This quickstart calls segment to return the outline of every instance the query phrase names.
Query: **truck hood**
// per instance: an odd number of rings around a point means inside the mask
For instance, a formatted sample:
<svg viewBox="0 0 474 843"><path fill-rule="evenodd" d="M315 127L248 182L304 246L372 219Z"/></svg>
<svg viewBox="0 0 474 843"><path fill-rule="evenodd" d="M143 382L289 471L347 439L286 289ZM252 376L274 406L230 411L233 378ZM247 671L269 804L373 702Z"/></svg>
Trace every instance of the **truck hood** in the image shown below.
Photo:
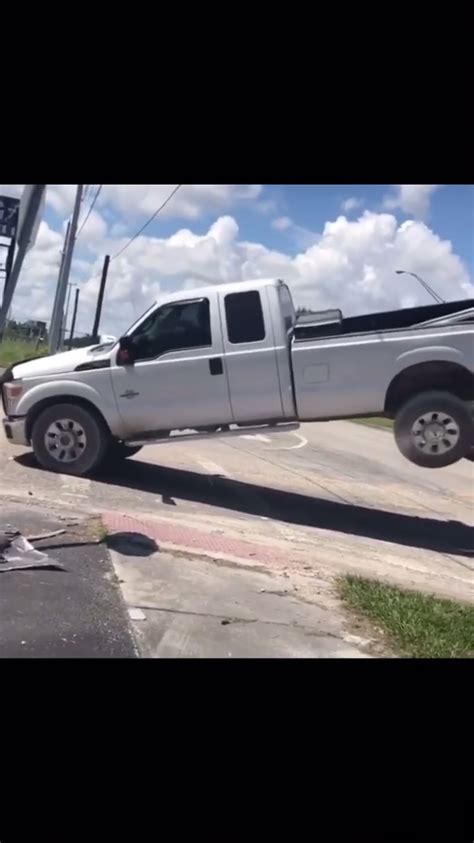
<svg viewBox="0 0 474 843"><path fill-rule="evenodd" d="M14 379L42 377L49 375L65 374L73 372L79 365L98 362L102 360L106 361L110 359L112 349L116 342L107 345L86 347L60 353L54 355L35 358L12 365L11 370Z"/></svg>

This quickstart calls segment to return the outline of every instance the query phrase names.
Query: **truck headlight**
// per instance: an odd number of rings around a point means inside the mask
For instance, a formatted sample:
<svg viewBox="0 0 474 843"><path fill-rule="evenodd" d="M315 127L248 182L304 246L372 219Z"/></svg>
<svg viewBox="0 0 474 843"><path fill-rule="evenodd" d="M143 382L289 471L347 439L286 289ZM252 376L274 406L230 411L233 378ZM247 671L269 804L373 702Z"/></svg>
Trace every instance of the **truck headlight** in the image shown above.
<svg viewBox="0 0 474 843"><path fill-rule="evenodd" d="M13 380L3 384L2 391L4 409L7 416L15 415L15 410L24 388L20 380Z"/></svg>

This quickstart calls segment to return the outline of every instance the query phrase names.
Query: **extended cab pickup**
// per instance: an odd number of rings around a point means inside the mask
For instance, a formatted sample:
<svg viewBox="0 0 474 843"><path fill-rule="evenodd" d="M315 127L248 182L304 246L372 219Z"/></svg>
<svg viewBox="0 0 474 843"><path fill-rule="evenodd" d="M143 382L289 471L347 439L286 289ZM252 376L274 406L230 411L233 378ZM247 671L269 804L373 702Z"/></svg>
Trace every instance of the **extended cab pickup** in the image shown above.
<svg viewBox="0 0 474 843"><path fill-rule="evenodd" d="M473 301L466 301L343 319L339 310L297 317L288 287L279 280L257 280L171 294L154 304L119 341L16 363L1 376L5 435L12 444L32 445L37 461L46 469L77 475L91 473L104 459L130 456L148 442L167 442L182 438L241 435L264 425L271 431L294 429L301 422L384 415L395 420L395 438L403 455L418 465L435 468L448 465L464 457L472 445L472 424L468 402L474 401Z"/></svg>

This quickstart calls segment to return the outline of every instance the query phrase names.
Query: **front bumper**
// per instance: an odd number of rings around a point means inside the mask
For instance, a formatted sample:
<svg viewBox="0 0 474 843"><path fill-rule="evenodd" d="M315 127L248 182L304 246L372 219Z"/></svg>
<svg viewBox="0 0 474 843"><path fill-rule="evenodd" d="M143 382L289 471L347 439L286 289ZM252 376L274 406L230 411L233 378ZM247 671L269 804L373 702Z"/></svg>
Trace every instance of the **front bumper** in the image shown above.
<svg viewBox="0 0 474 843"><path fill-rule="evenodd" d="M25 446L30 445L26 437L26 418L10 419L4 418L2 422L5 435L7 440L12 444Z"/></svg>

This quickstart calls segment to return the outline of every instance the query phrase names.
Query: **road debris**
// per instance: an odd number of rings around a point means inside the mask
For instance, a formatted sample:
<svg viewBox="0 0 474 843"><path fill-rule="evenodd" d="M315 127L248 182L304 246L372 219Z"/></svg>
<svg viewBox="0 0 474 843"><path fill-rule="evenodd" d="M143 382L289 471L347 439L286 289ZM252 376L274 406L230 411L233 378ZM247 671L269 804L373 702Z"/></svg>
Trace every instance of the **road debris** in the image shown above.
<svg viewBox="0 0 474 843"><path fill-rule="evenodd" d="M27 539L18 531L12 530L8 530L0 534L0 573L21 570L44 568L65 571L66 569L60 564L43 552L35 549L28 539ZM35 540L34 536L31 540Z"/></svg>
<svg viewBox="0 0 474 843"><path fill-rule="evenodd" d="M130 619L136 621L141 621L146 620L146 616L145 614L141 609L137 608L129 608L128 612L129 612Z"/></svg>
<svg viewBox="0 0 474 843"><path fill-rule="evenodd" d="M57 530L45 533L32 536L28 536L24 537L27 542L36 542L41 541L61 535L66 533L66 529Z"/></svg>

